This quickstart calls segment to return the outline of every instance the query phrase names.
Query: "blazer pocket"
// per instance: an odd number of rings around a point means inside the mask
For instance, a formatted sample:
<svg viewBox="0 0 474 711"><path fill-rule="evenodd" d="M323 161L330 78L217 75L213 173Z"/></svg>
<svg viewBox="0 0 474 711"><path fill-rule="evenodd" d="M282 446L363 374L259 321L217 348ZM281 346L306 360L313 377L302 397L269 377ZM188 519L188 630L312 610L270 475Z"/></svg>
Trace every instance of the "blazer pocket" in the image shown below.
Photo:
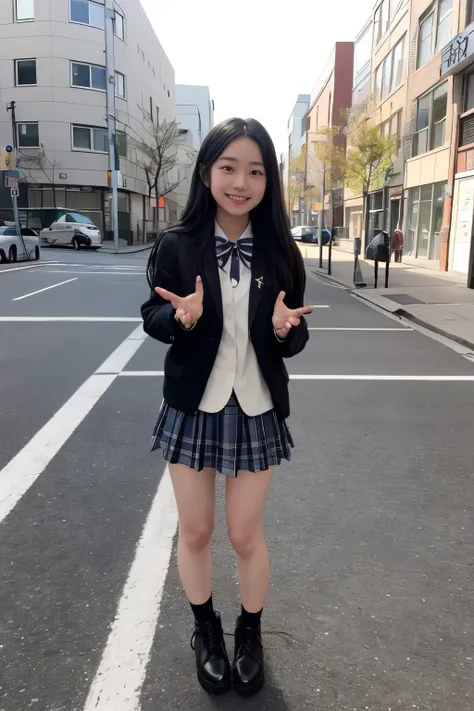
<svg viewBox="0 0 474 711"><path fill-rule="evenodd" d="M165 374L170 376L174 378L180 378L184 370L184 365L175 362L170 356L169 351L165 358L165 362L164 366Z"/></svg>

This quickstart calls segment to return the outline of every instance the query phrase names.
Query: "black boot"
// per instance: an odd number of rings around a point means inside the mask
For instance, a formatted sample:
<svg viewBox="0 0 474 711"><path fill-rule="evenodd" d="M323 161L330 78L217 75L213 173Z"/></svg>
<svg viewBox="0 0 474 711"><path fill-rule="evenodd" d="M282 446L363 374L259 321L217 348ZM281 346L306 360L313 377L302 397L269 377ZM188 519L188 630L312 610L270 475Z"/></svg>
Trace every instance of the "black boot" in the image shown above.
<svg viewBox="0 0 474 711"><path fill-rule="evenodd" d="M260 691L264 684L264 668L263 649L261 639L261 629L260 625L253 627L243 625L242 617L238 617L235 632L235 650L232 674L233 685L236 692L242 696L252 696Z"/></svg>
<svg viewBox="0 0 474 711"><path fill-rule="evenodd" d="M216 611L214 620L195 624L195 629L191 641L191 646L195 652L196 659L197 675L200 685L209 693L217 695L227 692L230 688L230 666L225 645L220 614Z"/></svg>

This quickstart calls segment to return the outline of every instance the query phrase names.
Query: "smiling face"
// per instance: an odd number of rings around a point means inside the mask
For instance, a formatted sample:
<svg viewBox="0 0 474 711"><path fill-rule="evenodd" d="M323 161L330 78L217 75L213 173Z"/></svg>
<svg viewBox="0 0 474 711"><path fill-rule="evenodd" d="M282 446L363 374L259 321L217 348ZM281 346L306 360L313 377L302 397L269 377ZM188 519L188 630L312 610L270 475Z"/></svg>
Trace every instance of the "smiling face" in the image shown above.
<svg viewBox="0 0 474 711"><path fill-rule="evenodd" d="M221 216L232 217L239 219L243 218L263 200L266 187L266 178L261 151L258 145L253 140L243 137L230 143L216 162L212 167L210 173L209 187L217 205L217 217Z"/></svg>

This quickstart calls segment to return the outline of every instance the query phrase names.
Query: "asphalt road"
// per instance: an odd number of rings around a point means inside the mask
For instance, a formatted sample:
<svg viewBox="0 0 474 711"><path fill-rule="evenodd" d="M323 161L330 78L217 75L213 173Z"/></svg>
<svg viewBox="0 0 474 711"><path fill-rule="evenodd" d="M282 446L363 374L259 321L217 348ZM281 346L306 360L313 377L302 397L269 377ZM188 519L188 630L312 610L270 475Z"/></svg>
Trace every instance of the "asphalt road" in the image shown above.
<svg viewBox="0 0 474 711"><path fill-rule="evenodd" d="M359 711L472 711L474 704L473 563L472 503L474 499L472 415L474 363L441 343L372 309L345 291L319 281L309 270L307 300L319 307L310 318L311 340L302 356L289 363L293 408L290 424L296 443L293 461L276 471L267 510L266 527L272 561L272 583L262 622L269 680L260 696L244 702L232 693L218 700L208 697L195 681L193 653L189 647L192 624L175 565L176 514L162 455L149 453L150 435L160 405L164 347L143 337L138 309L148 294L144 276L146 254L116 255L43 250L43 265L0 266L0 711L160 711L224 709ZM213 594L229 634L239 608L236 573L223 519L223 477L219 477Z"/></svg>

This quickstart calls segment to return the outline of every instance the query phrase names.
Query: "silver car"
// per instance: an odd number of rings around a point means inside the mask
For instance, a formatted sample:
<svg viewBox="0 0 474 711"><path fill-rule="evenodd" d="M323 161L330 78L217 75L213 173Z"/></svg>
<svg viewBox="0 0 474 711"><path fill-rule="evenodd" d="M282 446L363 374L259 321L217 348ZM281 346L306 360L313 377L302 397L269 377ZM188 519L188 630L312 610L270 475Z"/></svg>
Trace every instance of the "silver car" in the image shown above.
<svg viewBox="0 0 474 711"><path fill-rule="evenodd" d="M51 246L72 246L75 250L86 249L91 249L98 250L102 245L102 238L99 230L94 224L90 218L77 212L68 212L63 215L48 228L42 230L40 234L42 245Z"/></svg>

